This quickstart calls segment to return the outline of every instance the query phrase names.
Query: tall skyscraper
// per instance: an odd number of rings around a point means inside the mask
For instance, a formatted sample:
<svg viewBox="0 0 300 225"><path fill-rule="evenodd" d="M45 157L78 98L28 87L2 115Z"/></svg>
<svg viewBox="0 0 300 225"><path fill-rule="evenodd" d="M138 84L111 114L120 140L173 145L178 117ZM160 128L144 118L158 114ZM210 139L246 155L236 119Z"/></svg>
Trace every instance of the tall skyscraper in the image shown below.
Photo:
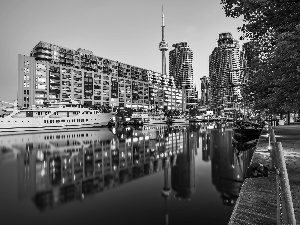
<svg viewBox="0 0 300 225"><path fill-rule="evenodd" d="M165 27L164 23L164 19L163 6L162 7L162 40L159 45L159 49L162 53L162 73L163 75L166 74L166 58L165 53L168 49L168 43L165 41L164 36L164 27Z"/></svg>
<svg viewBox="0 0 300 225"><path fill-rule="evenodd" d="M201 100L200 102L201 106L208 106L210 103L210 85L209 78L205 76L204 76L200 78L200 83L201 81L200 86L201 96Z"/></svg>
<svg viewBox="0 0 300 225"><path fill-rule="evenodd" d="M232 114L236 106L237 100L241 98L241 83L242 79L241 75L242 65L241 67L240 53L238 41L234 40L231 33L219 33L218 47L215 47L212 53L209 57L209 76L211 92L211 105L214 110L215 114Z"/></svg>
<svg viewBox="0 0 300 225"><path fill-rule="evenodd" d="M174 77L175 84L177 88L182 89L184 89L186 97L186 104L194 104L195 101L197 97L193 85L193 70L192 65L193 57L193 53L189 46L188 47L187 42L182 42L174 44L173 45L174 49L170 51L169 56L169 75Z"/></svg>
<svg viewBox="0 0 300 225"><path fill-rule="evenodd" d="M187 89L192 89L193 85L193 70L192 65L193 57L193 53L189 46L188 47L187 42L182 42L174 44L173 45L174 49L170 51L169 58L169 74L174 77L176 87L181 88L184 86Z"/></svg>

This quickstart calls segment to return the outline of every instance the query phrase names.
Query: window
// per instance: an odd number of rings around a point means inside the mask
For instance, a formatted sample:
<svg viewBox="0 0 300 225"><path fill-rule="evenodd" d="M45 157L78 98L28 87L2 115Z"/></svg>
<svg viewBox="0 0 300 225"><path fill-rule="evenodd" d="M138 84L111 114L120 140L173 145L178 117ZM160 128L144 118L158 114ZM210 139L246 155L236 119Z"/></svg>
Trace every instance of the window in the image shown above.
<svg viewBox="0 0 300 225"><path fill-rule="evenodd" d="M46 71L44 71L36 70L36 75L41 76L46 76Z"/></svg>
<svg viewBox="0 0 300 225"><path fill-rule="evenodd" d="M40 63L36 63L36 67L37 69L41 69L46 70L46 65Z"/></svg>

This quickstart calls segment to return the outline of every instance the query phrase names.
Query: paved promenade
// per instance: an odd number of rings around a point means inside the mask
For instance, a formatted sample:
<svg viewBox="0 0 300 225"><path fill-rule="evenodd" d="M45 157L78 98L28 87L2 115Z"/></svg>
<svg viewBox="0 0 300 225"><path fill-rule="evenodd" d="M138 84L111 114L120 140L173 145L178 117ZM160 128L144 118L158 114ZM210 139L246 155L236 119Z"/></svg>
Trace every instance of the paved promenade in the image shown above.
<svg viewBox="0 0 300 225"><path fill-rule="evenodd" d="M236 205L231 217L229 224L276 224L276 210L277 206L276 185L276 175L272 173L275 172L271 162L272 162L270 152L268 149L269 141L266 130L263 130L260 137L257 147L252 159L252 163L261 163L268 168L270 173L268 177L254 178L247 178L244 182ZM277 142L281 142L282 144L291 191L295 215L297 224L300 224L300 124L293 123L295 124L274 127L275 138Z"/></svg>
<svg viewBox="0 0 300 225"><path fill-rule="evenodd" d="M300 123L293 123L295 124L274 127L275 137L277 142L281 142L283 148L286 165L293 202L294 210L297 224L300 224Z"/></svg>

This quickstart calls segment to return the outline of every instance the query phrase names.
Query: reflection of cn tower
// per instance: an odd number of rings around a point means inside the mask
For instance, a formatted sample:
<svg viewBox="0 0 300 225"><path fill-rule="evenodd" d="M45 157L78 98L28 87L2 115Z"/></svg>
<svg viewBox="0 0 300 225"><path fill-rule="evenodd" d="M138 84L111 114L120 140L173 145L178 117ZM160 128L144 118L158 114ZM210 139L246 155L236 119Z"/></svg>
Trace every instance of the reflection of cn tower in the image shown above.
<svg viewBox="0 0 300 225"><path fill-rule="evenodd" d="M187 130L183 138L183 154L177 155L177 159L175 165L171 169L171 179L172 189L177 193L174 195L180 199L190 199L191 194L195 191L195 160L194 153L196 145L195 135L191 132Z"/></svg>
<svg viewBox="0 0 300 225"><path fill-rule="evenodd" d="M191 132L187 129L188 130L183 130L182 137L181 135L182 140L177 140L183 144L172 146L178 148L182 148L183 153L166 157L163 162L164 174L164 186L162 190L162 196L164 197L165 209L165 225L169 224L168 201L170 197L171 190L169 180L169 168L171 168L171 178L172 190L174 190L175 194L174 196L180 199L190 199L191 194L195 191L195 159L194 154L196 150L197 146L197 139L198 137L195 132Z"/></svg>
<svg viewBox="0 0 300 225"><path fill-rule="evenodd" d="M163 160L164 176L164 186L162 190L162 195L164 199L165 209L165 224L168 225L169 223L168 205L168 201L171 191L169 183L169 176L168 176L170 164L170 157L168 157Z"/></svg>
<svg viewBox="0 0 300 225"><path fill-rule="evenodd" d="M223 203L227 205L234 205L237 198L238 198L240 189L243 181L243 170L235 153L235 151L231 144L232 132L223 132L219 130L211 130L211 156L212 176L212 180L217 189L221 194L221 198L223 199Z"/></svg>

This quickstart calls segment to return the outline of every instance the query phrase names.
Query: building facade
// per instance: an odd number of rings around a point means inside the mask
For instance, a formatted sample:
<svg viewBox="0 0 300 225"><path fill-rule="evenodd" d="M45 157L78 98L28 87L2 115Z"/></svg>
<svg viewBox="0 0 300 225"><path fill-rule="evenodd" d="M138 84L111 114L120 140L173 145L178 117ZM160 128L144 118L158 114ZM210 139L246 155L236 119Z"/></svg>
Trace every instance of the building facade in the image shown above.
<svg viewBox="0 0 300 225"><path fill-rule="evenodd" d="M92 51L82 49L74 50L41 41L32 50L30 56L18 55L18 106L22 107L43 106L45 101L52 102L57 102L70 99L78 100L85 105L96 105L150 109L181 109L182 105L182 90L175 87L174 78L166 74L162 74L149 70L137 67L101 57L95 56Z"/></svg>
<svg viewBox="0 0 300 225"><path fill-rule="evenodd" d="M202 106L209 106L210 104L211 99L210 94L210 89L209 78L205 76L204 76L200 78L200 89L201 93L200 104Z"/></svg>
<svg viewBox="0 0 300 225"><path fill-rule="evenodd" d="M192 66L193 58L193 53L189 46L188 47L187 42L182 42L174 44L173 45L174 49L170 51L169 56L169 75L173 77L174 77L176 87L180 89L184 90L186 98L186 99L183 100L183 106L186 102L187 108L189 104L190 105L196 104L198 99L198 95L196 90L193 84L193 70Z"/></svg>
<svg viewBox="0 0 300 225"><path fill-rule="evenodd" d="M227 111L228 112L235 110L238 100L241 99L241 90L242 72L243 68L241 62L241 53L239 49L238 41L234 40L231 33L219 33L218 47L215 48L212 53L209 57L209 76L210 84L211 102L211 106L216 114L219 114Z"/></svg>

